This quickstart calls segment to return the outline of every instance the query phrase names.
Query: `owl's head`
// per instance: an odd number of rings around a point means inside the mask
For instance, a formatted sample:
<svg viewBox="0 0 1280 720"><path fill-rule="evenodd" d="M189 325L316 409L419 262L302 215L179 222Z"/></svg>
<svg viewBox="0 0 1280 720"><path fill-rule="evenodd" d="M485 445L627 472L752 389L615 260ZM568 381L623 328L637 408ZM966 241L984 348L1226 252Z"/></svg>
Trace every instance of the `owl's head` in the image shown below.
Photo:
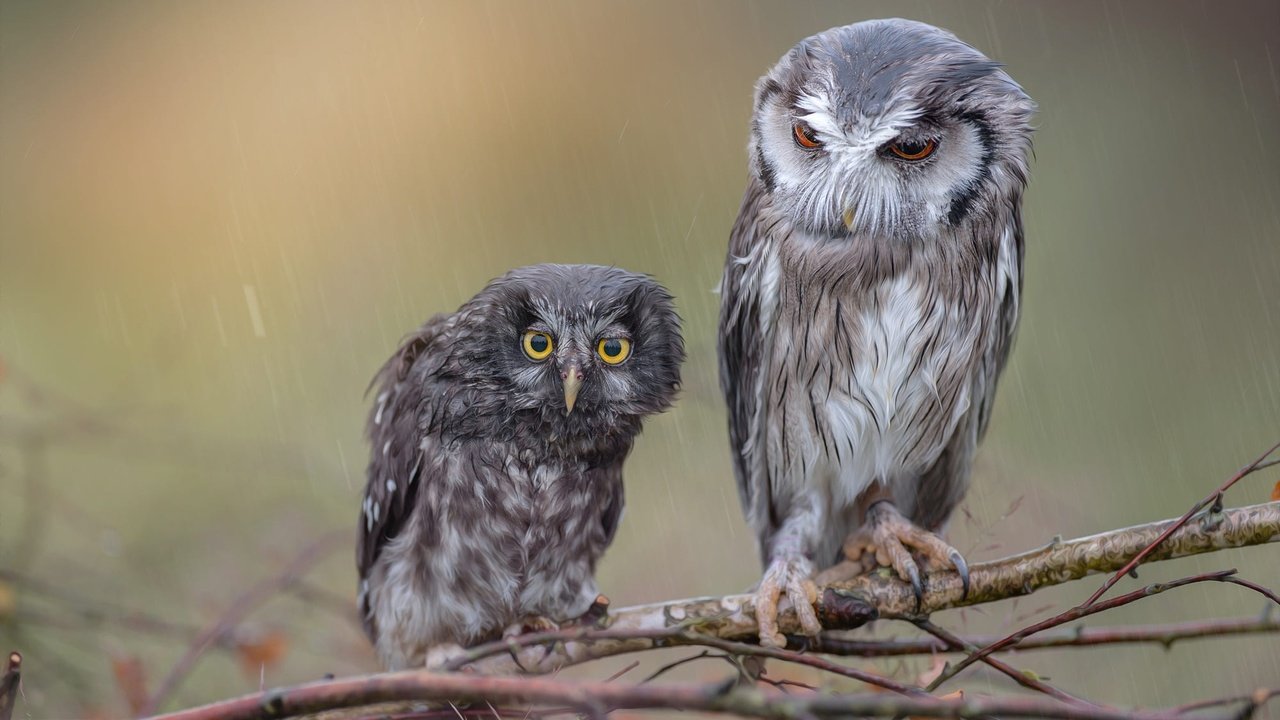
<svg viewBox="0 0 1280 720"><path fill-rule="evenodd" d="M679 320L670 294L651 278L614 267L544 264L515 269L495 280L463 309L477 325L460 351L471 355L464 364L471 381L495 402L499 402L508 422L530 422L556 435L579 436L637 429L641 417L668 409L678 389L684 352Z"/></svg>
<svg viewBox="0 0 1280 720"><path fill-rule="evenodd" d="M867 236L907 239L939 237L981 215L1003 212L1020 197L1026 178L1034 103L997 64L946 31L919 22L892 19L868 21L829 30L801 41L757 84L750 145L751 171L772 198L773 207L793 226L822 239Z"/></svg>

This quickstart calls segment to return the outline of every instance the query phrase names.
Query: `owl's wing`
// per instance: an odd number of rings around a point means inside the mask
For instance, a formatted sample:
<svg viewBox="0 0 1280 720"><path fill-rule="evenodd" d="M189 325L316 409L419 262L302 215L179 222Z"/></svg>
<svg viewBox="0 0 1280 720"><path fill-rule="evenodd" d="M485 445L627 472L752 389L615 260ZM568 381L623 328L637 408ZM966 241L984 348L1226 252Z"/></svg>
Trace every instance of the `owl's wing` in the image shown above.
<svg viewBox="0 0 1280 720"><path fill-rule="evenodd" d="M759 532L766 532L770 524L772 497L764 462L763 415L764 381L772 331L777 278L768 266L769 239L758 215L765 190L754 179L749 185L731 235L720 291L719 350L721 387L727 401L731 449L741 502L751 525Z"/></svg>
<svg viewBox="0 0 1280 720"><path fill-rule="evenodd" d="M962 419L947 445L932 466L922 474L918 482L915 521L925 528L935 531L942 527L963 497L967 487L972 458L991 418L999 376L1007 362L1014 340L1018 323L1024 252L1024 237L1019 208L1015 202L1011 223L1001 237L998 261L998 313L988 350L972 381L971 395L973 404L970 411Z"/></svg>
<svg viewBox="0 0 1280 720"><path fill-rule="evenodd" d="M1025 244L1019 199L1014 201L1010 224L1002 234L998 262L999 302L999 313L990 352L982 370L980 393L976 395L979 403L977 414L977 438L981 439L989 423L994 403L997 381L1008 360L1016 334L1020 312Z"/></svg>
<svg viewBox="0 0 1280 720"><path fill-rule="evenodd" d="M397 535L413 510L423 464L421 441L423 431L420 418L430 414L429 404L440 402L431 391L432 380L443 365L446 355L440 340L454 321L453 316L442 314L434 317L406 339L376 375L370 386L378 391L366 428L371 447L371 454L357 540L357 566L361 580L360 597L362 617L368 617L364 604L366 589L364 583L385 544Z"/></svg>

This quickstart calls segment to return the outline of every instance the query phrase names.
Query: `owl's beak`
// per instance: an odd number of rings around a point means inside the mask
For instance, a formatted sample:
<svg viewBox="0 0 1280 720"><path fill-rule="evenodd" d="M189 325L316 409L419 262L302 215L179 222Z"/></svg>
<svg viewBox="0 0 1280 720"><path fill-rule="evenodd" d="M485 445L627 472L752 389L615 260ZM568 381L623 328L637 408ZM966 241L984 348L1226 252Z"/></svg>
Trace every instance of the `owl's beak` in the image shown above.
<svg viewBox="0 0 1280 720"><path fill-rule="evenodd" d="M846 229L853 233L854 230L854 226L856 219L856 208L849 208L844 211L843 219Z"/></svg>
<svg viewBox="0 0 1280 720"><path fill-rule="evenodd" d="M566 415L572 412L579 392L584 375L579 365L575 362L570 364L566 369L561 372L562 378L566 411Z"/></svg>

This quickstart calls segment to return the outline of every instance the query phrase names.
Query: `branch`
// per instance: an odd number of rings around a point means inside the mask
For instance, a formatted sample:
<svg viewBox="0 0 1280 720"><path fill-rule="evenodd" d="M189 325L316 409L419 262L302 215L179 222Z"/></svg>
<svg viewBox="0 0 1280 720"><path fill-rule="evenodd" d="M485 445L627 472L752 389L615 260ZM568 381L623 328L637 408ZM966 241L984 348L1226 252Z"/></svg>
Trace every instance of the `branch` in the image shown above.
<svg viewBox="0 0 1280 720"><path fill-rule="evenodd" d="M663 684L622 685L599 682L573 682L523 677L494 677L409 671L320 682L263 692L163 716L155 720L261 720L291 717L314 712L405 700L503 704L529 704L546 707L568 707L595 718L618 709L664 709L727 714L772 720L789 720L857 716L909 716L955 718L981 716L1063 718L1082 720L1121 720L1127 718L1170 720L1179 716L1171 712L1139 713L1069 704L1043 697L1005 697L948 699L880 694L834 695L818 693L791 695L738 686L733 682L707 685ZM1240 717L1237 710L1216 717Z"/></svg>
<svg viewBox="0 0 1280 720"><path fill-rule="evenodd" d="M13 651L8 655L6 672L0 676L0 720L11 720L16 702L16 696L20 685L22 657L20 653Z"/></svg>
<svg viewBox="0 0 1280 720"><path fill-rule="evenodd" d="M1280 620L1247 617L1224 620L1198 621L1125 627L1092 628L1078 627L1071 630L1024 639L1005 649L1021 652L1041 649L1119 644L1161 644L1166 650L1181 640L1211 638L1235 635L1280 633ZM858 640L825 635L806 641L806 650L830 655L868 657L883 657L938 654L948 652L962 652L937 639L925 638L894 640ZM957 638L966 646L983 647L997 642L1000 638L995 636Z"/></svg>
<svg viewBox="0 0 1280 720"><path fill-rule="evenodd" d="M1067 541L1056 540L1038 550L971 566L971 593L963 599L960 578L950 570L926 576L926 593L918 608L911 586L882 572L825 587L817 605L819 620L827 630L851 629L877 618L914 620L944 609L986 603L1030 594L1038 589L1099 573L1113 572L1150 545L1178 520L1165 520ZM756 626L750 594L688 599L622 609L610 614L610 629L579 628L527 635L473 648L448 665L451 670L467 665L488 675L521 672L545 673L590 660L659 647L694 644L703 636L745 641L755 637ZM1221 550L1280 541L1280 501L1202 515L1178 528L1143 559L1146 563ZM800 632L794 613L788 609L779 619L781 631L793 634Z"/></svg>

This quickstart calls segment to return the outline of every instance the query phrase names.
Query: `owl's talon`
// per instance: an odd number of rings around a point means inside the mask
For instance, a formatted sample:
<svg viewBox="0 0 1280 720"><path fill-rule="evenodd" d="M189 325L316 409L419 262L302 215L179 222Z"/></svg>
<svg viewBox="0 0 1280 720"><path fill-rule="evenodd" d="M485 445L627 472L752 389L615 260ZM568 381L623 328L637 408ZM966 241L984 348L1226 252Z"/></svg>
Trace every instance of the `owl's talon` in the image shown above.
<svg viewBox="0 0 1280 720"><path fill-rule="evenodd" d="M962 592L961 599L967 599L970 588L970 574L966 562L961 554L956 550L952 549L948 556L961 580L962 584Z"/></svg>
<svg viewBox="0 0 1280 720"><path fill-rule="evenodd" d="M913 594L916 602L916 610L919 611L923 603L923 585L918 567L914 561L908 560L904 566L913 590Z"/></svg>
<svg viewBox="0 0 1280 720"><path fill-rule="evenodd" d="M923 584L918 564L907 548L914 548L923 557L940 566L952 566L960 576L962 587L962 596L967 596L969 588L969 572L965 561L958 551L948 545L934 534L919 527L903 516L890 501L881 501L872 505L867 514L867 522L878 560L883 564L892 566L899 577L911 583L919 611L923 604Z"/></svg>

